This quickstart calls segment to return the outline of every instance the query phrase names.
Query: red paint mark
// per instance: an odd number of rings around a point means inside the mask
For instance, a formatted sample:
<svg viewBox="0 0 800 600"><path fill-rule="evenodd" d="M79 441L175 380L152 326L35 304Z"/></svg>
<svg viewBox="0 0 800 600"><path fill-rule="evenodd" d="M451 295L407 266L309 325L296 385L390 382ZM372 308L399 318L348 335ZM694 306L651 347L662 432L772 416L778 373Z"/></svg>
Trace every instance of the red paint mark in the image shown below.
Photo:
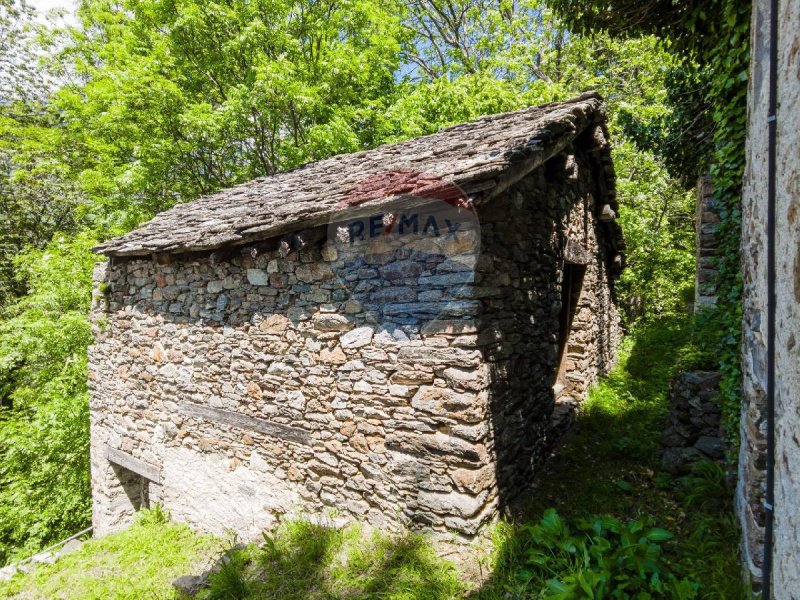
<svg viewBox="0 0 800 600"><path fill-rule="evenodd" d="M474 213L474 208L464 192L454 184L446 181L435 175L422 173L407 169L400 169L393 171L371 175L346 192L343 199L336 206L337 210L357 206L370 201L395 196L407 195L446 202L453 207L467 209Z"/></svg>

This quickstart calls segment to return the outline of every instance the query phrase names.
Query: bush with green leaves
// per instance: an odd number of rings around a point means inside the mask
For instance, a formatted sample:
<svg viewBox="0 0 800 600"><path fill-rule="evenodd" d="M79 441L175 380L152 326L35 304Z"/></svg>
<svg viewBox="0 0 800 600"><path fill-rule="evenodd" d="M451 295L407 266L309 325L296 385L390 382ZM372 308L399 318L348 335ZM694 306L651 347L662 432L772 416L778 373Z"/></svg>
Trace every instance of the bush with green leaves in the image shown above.
<svg viewBox="0 0 800 600"><path fill-rule="evenodd" d="M663 556L662 543L672 538L672 534L663 529L654 527L652 517L640 517L626 524L610 516L599 516L586 520L579 520L573 527L553 509L548 509L538 523L523 526L518 534L527 549L527 559L517 576L528 597L542 597L556 600L620 598L660 598L687 599L696 597L699 586L687 579L676 576Z"/></svg>
<svg viewBox="0 0 800 600"><path fill-rule="evenodd" d="M71 239L60 235L43 250L31 250L16 259L16 273L25 278L29 293L4 310L0 322L0 495L0 564L15 556L33 553L42 546L78 531L90 523L90 482L88 456L89 436L86 349L92 337L87 317L90 300L91 274L95 258L88 250L96 242L91 235L84 234Z"/></svg>

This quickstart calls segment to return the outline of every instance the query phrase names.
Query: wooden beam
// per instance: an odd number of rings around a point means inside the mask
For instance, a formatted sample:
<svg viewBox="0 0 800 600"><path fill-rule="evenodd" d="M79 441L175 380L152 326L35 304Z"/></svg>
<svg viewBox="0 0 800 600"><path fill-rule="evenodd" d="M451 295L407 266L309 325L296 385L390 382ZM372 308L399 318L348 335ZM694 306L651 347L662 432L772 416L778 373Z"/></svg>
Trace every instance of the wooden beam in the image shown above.
<svg viewBox="0 0 800 600"><path fill-rule="evenodd" d="M172 255L167 253L161 252L159 253L152 253L151 257L154 263L160 265L167 265L171 264L172 259Z"/></svg>
<svg viewBox="0 0 800 600"><path fill-rule="evenodd" d="M115 449L106 445L104 452L104 457L112 463L129 470L157 484L161 484L161 472L159 468L136 458L120 450Z"/></svg>
<svg viewBox="0 0 800 600"><path fill-rule="evenodd" d="M294 249L300 250L306 247L317 243L327 238L327 228L323 227L317 227L319 228L310 229L298 232L292 236L292 245Z"/></svg>
<svg viewBox="0 0 800 600"><path fill-rule="evenodd" d="M313 444L312 438L306 430L246 415L236 412L225 410L184 401L180 406L181 410L188 416L206 420L242 429L260 432L282 439L296 443L309 446Z"/></svg>

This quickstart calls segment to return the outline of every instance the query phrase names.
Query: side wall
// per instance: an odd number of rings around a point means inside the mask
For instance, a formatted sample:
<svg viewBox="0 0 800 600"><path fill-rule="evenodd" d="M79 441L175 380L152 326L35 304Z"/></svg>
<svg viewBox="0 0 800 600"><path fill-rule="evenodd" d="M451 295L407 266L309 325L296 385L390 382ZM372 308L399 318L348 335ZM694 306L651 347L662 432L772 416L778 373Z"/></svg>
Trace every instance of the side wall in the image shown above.
<svg viewBox="0 0 800 600"><path fill-rule="evenodd" d="M800 433L800 353L798 346L800 331L800 158L800 135L796 126L800 120L800 0L782 0L780 4L779 61L779 103L777 127L777 293L776 360L775 534L773 588L775 598L797 598L800 587ZM744 290L742 446L740 456L737 508L744 535L744 558L748 572L755 580L760 578L763 559L766 355L767 314L766 309L767 270L766 260L767 172L767 134L769 25L769 1L757 0L753 7L751 69L747 161L744 190L742 246Z"/></svg>
<svg viewBox="0 0 800 600"><path fill-rule="evenodd" d="M380 527L422 524L471 536L493 512L496 501L487 419L488 376L477 346L478 301L463 292L473 277L446 259L460 248L461 239L448 238L440 243L425 239L419 248L348 257L335 274L336 250L314 246L281 259L276 249L238 248L231 254L182 257L164 266L148 259L121 263L98 275L98 292L94 309L95 343L90 350L91 428L95 528L98 535L125 524L141 499L142 480L108 461L109 452L136 471L155 473L147 486L150 499L160 500L175 517L199 528L219 532L232 528L248 538L271 526L278 515L294 512L362 519ZM350 296L354 295L384 311L383 320Z"/></svg>
<svg viewBox="0 0 800 600"><path fill-rule="evenodd" d="M588 387L612 368L620 336L620 323L608 268L613 259L605 226L597 221L595 172L587 155L568 150L508 191L508 200L481 215L483 251L479 265L480 293L492 297L484 298L481 325L481 350L491 373L490 406L500 503L505 506L529 486L532 478L562 429L551 426L555 401L577 403L582 400ZM571 307L562 306L565 261L573 260L583 273ZM570 329L559 345L562 322ZM563 362L563 379L557 383L559 364ZM563 310L569 311L569 318L563 319Z"/></svg>

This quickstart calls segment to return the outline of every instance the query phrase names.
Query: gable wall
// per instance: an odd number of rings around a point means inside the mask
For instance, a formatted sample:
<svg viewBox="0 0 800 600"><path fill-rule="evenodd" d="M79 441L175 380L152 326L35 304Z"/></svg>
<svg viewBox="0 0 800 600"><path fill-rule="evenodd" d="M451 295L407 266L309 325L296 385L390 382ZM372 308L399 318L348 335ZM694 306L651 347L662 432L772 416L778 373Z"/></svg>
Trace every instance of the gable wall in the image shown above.
<svg viewBox="0 0 800 600"><path fill-rule="evenodd" d="M500 504L506 505L526 489L565 426L565 410L573 411L591 385L612 368L620 336L620 320L613 294L608 264L613 258L605 230L596 217L594 172L586 154L567 151L510 189L505 200L486 211L481 220L484 243L479 270L485 279L482 285L493 296L483 301L481 324L481 351L491 373L489 391L491 428L494 434L493 449ZM568 239L584 256L570 258L584 263L585 271L561 357L559 343L563 274ZM563 386L556 386L556 373L563 357L565 372Z"/></svg>

